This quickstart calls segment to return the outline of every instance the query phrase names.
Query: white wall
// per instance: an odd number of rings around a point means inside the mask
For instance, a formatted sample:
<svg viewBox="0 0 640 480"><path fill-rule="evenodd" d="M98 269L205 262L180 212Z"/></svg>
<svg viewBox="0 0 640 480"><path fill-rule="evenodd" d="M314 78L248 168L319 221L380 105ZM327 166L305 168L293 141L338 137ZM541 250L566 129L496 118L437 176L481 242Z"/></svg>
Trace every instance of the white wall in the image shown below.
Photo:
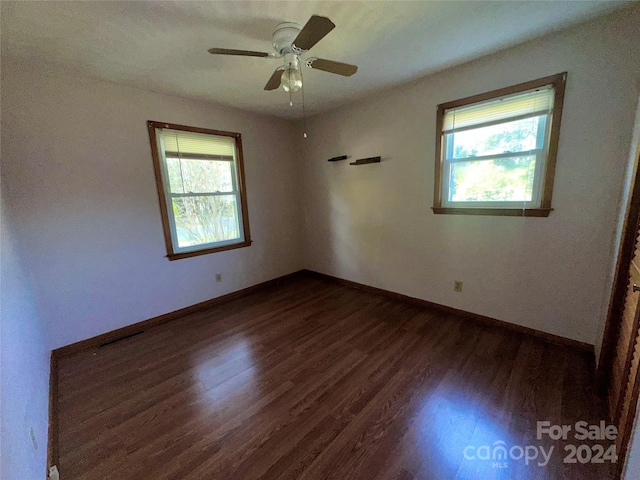
<svg viewBox="0 0 640 480"><path fill-rule="evenodd" d="M39 317L29 278L23 266L24 254L16 238L13 219L7 207L7 189L3 178L0 206L0 351L0 455L0 478L22 480L45 478L48 423L49 350L44 327ZM37 450L32 447L28 428L32 428L36 440Z"/></svg>
<svg viewBox="0 0 640 480"><path fill-rule="evenodd" d="M640 8L635 8L474 61L367 98L307 121L309 137L302 145L306 268L594 344L606 311L609 292L610 257L638 93L640 66ZM434 215L431 210L433 196L436 104L565 71L568 76L553 198L554 212L547 218ZM381 164L354 167L345 162L327 163L328 158L346 153L355 158L382 155ZM463 294L453 293L453 280L464 281Z"/></svg>
<svg viewBox="0 0 640 480"><path fill-rule="evenodd" d="M298 175L290 139L295 127L291 122L67 74L59 71L2 59L2 139L3 169L14 193L12 202L43 318L48 327L53 349L262 282L302 268ZM254 242L251 247L174 261L167 261L146 123L153 120L242 133L251 235ZM215 273L222 272L223 282L215 283Z"/></svg>

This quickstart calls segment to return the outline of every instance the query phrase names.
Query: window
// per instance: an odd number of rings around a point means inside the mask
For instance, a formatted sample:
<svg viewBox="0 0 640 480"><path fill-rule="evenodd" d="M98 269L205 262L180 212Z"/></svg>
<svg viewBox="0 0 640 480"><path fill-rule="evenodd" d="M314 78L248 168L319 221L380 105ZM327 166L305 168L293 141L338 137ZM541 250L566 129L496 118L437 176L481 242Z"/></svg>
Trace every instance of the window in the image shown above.
<svg viewBox="0 0 640 480"><path fill-rule="evenodd" d="M444 104L438 105L434 204L433 211L437 214L461 214L539 216L548 216L551 211L551 200L566 74L565 73Z"/></svg>
<svg viewBox="0 0 640 480"><path fill-rule="evenodd" d="M249 230L242 158L241 134L224 132L149 121L148 124L168 257L171 260L247 246L251 244Z"/></svg>

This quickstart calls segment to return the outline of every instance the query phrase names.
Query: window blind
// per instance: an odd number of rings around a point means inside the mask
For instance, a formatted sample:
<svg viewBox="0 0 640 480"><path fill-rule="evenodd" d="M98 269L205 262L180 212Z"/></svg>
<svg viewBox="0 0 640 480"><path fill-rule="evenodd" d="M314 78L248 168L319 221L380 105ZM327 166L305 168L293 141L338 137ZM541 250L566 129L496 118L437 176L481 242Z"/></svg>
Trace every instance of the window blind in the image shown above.
<svg viewBox="0 0 640 480"><path fill-rule="evenodd" d="M457 130L517 117L525 117L534 113L547 114L553 110L554 92L552 85L527 92L515 94L487 101L445 110L443 124L443 133L451 133Z"/></svg>
<svg viewBox="0 0 640 480"><path fill-rule="evenodd" d="M235 142L234 137L218 136L166 129L160 130L160 137L165 153L169 156L178 158L183 157L188 157L220 159L234 160Z"/></svg>

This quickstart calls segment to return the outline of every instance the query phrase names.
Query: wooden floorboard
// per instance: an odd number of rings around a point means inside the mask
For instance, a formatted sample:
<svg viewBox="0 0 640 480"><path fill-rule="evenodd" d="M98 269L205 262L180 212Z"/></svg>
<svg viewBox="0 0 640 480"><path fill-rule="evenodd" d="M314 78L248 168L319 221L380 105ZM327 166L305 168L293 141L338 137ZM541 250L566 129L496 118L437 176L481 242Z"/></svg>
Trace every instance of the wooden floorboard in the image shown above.
<svg viewBox="0 0 640 480"><path fill-rule="evenodd" d="M610 479L609 464L564 464L564 441L536 440L536 421L548 420L555 424L573 424L580 419L594 424L606 418L604 406L595 394L592 355L495 326L484 325L459 316L331 282L321 278L303 276L189 315L112 344L84 351L58 361L58 398L59 470L63 479L340 479L384 480L451 479ZM500 440L509 445L556 447L548 466L509 459L507 468L498 468L490 461L464 459L465 446L493 445Z"/></svg>

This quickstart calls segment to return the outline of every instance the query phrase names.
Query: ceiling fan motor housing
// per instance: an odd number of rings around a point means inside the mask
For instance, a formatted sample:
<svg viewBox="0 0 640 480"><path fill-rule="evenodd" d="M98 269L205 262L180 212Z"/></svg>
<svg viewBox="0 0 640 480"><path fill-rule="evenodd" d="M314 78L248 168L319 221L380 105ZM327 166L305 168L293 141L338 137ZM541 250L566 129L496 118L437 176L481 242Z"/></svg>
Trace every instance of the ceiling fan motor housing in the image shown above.
<svg viewBox="0 0 640 480"><path fill-rule="evenodd" d="M274 28L272 44L277 54L284 55L292 52L292 45L302 28L300 25L292 22L287 22L277 25L275 29Z"/></svg>

